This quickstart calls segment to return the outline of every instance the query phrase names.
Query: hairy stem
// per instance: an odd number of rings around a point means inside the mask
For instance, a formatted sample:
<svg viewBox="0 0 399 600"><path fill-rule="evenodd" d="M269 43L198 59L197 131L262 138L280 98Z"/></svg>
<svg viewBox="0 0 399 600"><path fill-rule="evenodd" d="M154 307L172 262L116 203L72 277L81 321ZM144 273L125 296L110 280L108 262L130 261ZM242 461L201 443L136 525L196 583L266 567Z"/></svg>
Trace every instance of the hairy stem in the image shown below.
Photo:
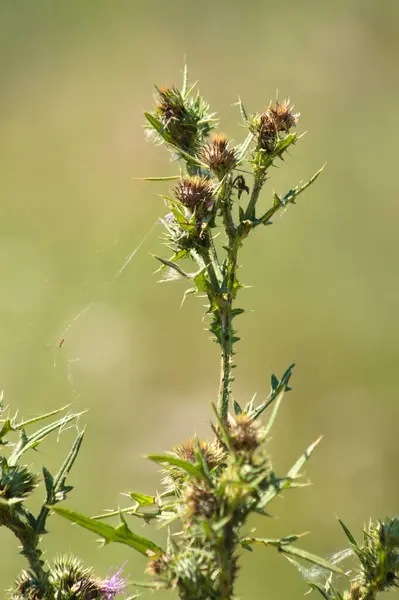
<svg viewBox="0 0 399 600"><path fill-rule="evenodd" d="M233 595L233 586L235 573L235 569L233 557L233 553L235 545L233 532L231 522L224 529L222 543L219 552L219 567L220 571L219 582L219 596L220 600L229 600Z"/></svg>
<svg viewBox="0 0 399 600"><path fill-rule="evenodd" d="M231 323L231 302L228 299L224 307L220 309L221 335L221 346L222 350L221 357L220 381L217 406L219 415L223 421L226 421L228 412L231 391L232 375L231 375L233 366L232 353L233 346L232 339L233 335Z"/></svg>
<svg viewBox="0 0 399 600"><path fill-rule="evenodd" d="M4 525L11 530L20 542L22 547L22 553L28 561L31 570L35 575L39 582L40 581L45 589L47 585L47 574L43 567L43 562L40 557L42 553L38 548L39 540L40 539L36 532L27 524L12 510L8 510L7 512L0 516L0 525Z"/></svg>
<svg viewBox="0 0 399 600"><path fill-rule="evenodd" d="M232 217L232 180L230 176L224 183L221 190L220 200L224 227L228 241L226 262L223 267L223 293L219 303L219 311L221 334L220 338L221 352L221 358L220 381L218 397L218 412L222 420L226 422L231 394L231 385L233 380L232 371L234 367L233 358L234 332L232 325L233 313L232 314L233 304L237 291L236 279L237 261L237 256L240 245L238 233Z"/></svg>
<svg viewBox="0 0 399 600"><path fill-rule="evenodd" d="M246 211L246 218L251 220L255 220L255 209L257 201L259 197L260 192L265 182L265 178L267 177L263 174L255 178L254 185L251 194Z"/></svg>

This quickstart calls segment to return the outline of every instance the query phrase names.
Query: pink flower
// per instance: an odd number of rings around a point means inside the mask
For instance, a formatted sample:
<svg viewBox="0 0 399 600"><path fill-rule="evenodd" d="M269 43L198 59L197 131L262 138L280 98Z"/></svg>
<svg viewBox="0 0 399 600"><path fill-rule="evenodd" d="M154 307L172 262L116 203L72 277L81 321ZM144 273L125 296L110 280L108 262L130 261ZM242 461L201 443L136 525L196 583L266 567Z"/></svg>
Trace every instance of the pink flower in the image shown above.
<svg viewBox="0 0 399 600"><path fill-rule="evenodd" d="M101 587L101 592L104 596L104 600L113 600L117 594L124 594L127 586L127 582L121 575L126 564L126 562L112 575L103 580Z"/></svg>

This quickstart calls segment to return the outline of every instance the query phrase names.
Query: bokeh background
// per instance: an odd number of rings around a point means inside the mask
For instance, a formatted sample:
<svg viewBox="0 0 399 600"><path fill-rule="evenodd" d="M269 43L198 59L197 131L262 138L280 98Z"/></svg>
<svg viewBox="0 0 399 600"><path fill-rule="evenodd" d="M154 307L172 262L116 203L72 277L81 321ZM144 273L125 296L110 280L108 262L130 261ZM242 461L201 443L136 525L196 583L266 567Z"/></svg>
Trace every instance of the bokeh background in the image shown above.
<svg viewBox="0 0 399 600"><path fill-rule="evenodd" d="M250 111L262 110L279 89L280 97L290 96L301 116L299 131L309 131L266 187L261 204L268 206L274 188L281 194L328 162L327 169L315 185L271 227L256 231L243 250L241 278L250 287L241 294L246 313L238 322L240 335L235 397L244 404L256 391L260 400L268 391L271 371L279 375L293 360L297 363L292 381L294 389L286 398L269 446L277 470L287 469L310 442L323 432L325 439L305 470L315 484L274 502L274 519L257 523L259 535L273 536L312 531L301 545L326 557L346 545L334 514L338 514L357 534L369 517L396 515L399 511L397 365L399 360L397 307L399 303L397 161L399 82L397 75L399 10L397 0L335 0L216 2L72 0L68 2L0 0L0 161L1 165L0 278L0 381L8 404L26 418L71 402L75 409L90 409L79 423L88 425L84 446L70 481L76 487L66 505L91 515L127 502L118 492L133 490L150 493L159 486L158 468L141 458L145 453L162 451L194 434L210 436L210 402L214 400L218 382L219 355L203 326L201 300L191 298L179 309L184 284L158 284L152 253L162 253L157 220L165 210L158 194L169 192L169 184L134 181L134 177L176 174L177 168L165 150L144 140L142 111L153 109L153 84L179 84L186 55L192 78L221 119L221 129L238 143L245 135L235 102L239 93ZM128 559L125 572L138 581L143 579L143 558L116 544L98 550L94 536L54 516L49 523L52 534L44 540L48 559L58 552L74 552L101 575ZM243 557L237 593L244 599L298 597L306 591L305 583L283 557L263 548ZM8 587L24 564L11 533L0 529L0 589ZM51 438L28 458L39 470L43 463L55 471L77 432L67 430L58 441ZM119 268L145 238L123 273ZM135 520L131 527L150 537ZM156 532L154 538L162 541L165 532Z"/></svg>

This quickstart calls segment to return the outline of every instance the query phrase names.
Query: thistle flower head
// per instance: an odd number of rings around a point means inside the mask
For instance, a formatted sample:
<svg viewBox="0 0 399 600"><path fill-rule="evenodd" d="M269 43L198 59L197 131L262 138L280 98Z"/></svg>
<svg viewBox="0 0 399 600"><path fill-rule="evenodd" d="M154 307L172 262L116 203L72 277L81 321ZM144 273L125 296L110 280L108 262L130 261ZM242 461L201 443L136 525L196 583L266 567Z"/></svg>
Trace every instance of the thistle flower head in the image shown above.
<svg viewBox="0 0 399 600"><path fill-rule="evenodd" d="M277 131L285 131L287 134L291 128L297 125L299 119L300 113L293 113L293 106L290 107L289 102L289 98L286 101L280 104L277 99L276 104L270 103L266 111L268 113L270 120L272 120L275 126Z"/></svg>
<svg viewBox="0 0 399 600"><path fill-rule="evenodd" d="M181 150L194 156L197 150L214 126L214 115L209 112L209 105L198 95L192 99L188 94L184 95L175 86L169 87L157 88L157 100L155 111L150 115L146 115L152 128L156 131L158 140L171 144L175 150Z"/></svg>
<svg viewBox="0 0 399 600"><path fill-rule="evenodd" d="M197 517L202 517L209 519L216 513L218 506L218 500L213 491L204 481L192 481L185 489L183 498L184 504L187 509L190 516ZM191 525L190 519L187 526Z"/></svg>
<svg viewBox="0 0 399 600"><path fill-rule="evenodd" d="M0 460L0 496L7 499L14 498L21 498L25 497L34 490L38 482L37 477L25 466L18 465L14 466L9 466L5 457L1 457Z"/></svg>
<svg viewBox="0 0 399 600"><path fill-rule="evenodd" d="M170 88L165 86L157 90L159 98L156 106L156 110L160 115L167 126L172 121L176 121L180 120L184 117L186 109L185 110L184 101L179 90L174 86Z"/></svg>
<svg viewBox="0 0 399 600"><path fill-rule="evenodd" d="M197 211L201 211L207 208L212 204L213 198L213 187L211 182L207 179L197 176L193 176L191 177L183 177L177 181L174 191L175 197L192 212Z"/></svg>
<svg viewBox="0 0 399 600"><path fill-rule="evenodd" d="M245 413L234 417L233 418L230 414L227 423L231 447L237 452L244 452L253 453L260 445L263 440L263 433L257 422L247 415Z"/></svg>
<svg viewBox="0 0 399 600"><path fill-rule="evenodd" d="M169 556L165 553L152 557L147 564L146 573L152 576L162 576L168 569L169 564L170 560Z"/></svg>
<svg viewBox="0 0 399 600"><path fill-rule="evenodd" d="M199 156L204 163L214 172L221 178L235 166L237 159L237 152L233 149L229 149L227 138L221 134L215 134L210 142L203 145L199 152Z"/></svg>
<svg viewBox="0 0 399 600"><path fill-rule="evenodd" d="M288 133L292 127L296 126L299 118L299 113L293 113L293 107L289 106L288 100L281 104L277 100L275 104L271 103L264 112L255 116L250 127L252 132L257 135L257 144L259 148L269 153L274 150L279 137L280 132Z"/></svg>
<svg viewBox="0 0 399 600"><path fill-rule="evenodd" d="M203 458L211 472L223 463L226 458L226 453L217 439L214 442L200 441L199 445ZM167 490L173 491L180 487L186 480L185 472L175 467L169 467L164 473L164 477L162 481ZM197 462L195 444L194 439L190 439L183 444L174 447L170 454L176 457L195 464Z"/></svg>
<svg viewBox="0 0 399 600"><path fill-rule="evenodd" d="M11 600L36 600L42 598L42 590L40 584L32 574L25 570L24 570L17 578L10 596Z"/></svg>
<svg viewBox="0 0 399 600"><path fill-rule="evenodd" d="M128 583L126 581L122 576L123 569L126 563L124 563L113 575L109 576L102 581L100 586L100 590L102 594L102 598L105 600L112 600L118 594L124 594Z"/></svg>
<svg viewBox="0 0 399 600"><path fill-rule="evenodd" d="M54 591L62 597L69 598L75 598L79 600L113 600L117 594L123 594L127 586L126 582L122 576L124 565L112 575L102 579L94 575L92 568L84 568L80 560L72 556L60 556L55 559L49 570L49 582Z"/></svg>
<svg viewBox="0 0 399 600"><path fill-rule="evenodd" d="M202 454L208 466L209 470L212 470L221 464L226 457L226 454L217 441L207 442L209 441L199 441L199 446ZM195 444L195 440L191 438L183 444L175 446L172 452L178 457L193 463L196 463Z"/></svg>

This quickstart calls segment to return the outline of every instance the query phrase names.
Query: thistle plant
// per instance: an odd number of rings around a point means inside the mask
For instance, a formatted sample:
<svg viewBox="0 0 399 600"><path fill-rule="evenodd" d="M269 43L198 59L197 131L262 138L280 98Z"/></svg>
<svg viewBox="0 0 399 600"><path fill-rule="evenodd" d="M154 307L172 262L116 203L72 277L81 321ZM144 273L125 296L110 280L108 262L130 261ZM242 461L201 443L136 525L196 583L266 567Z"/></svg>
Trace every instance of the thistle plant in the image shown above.
<svg viewBox="0 0 399 600"><path fill-rule="evenodd" d="M162 455L151 454L147 457L162 468L162 478L158 491L152 494L131 491L129 506L91 517L58 505L72 489L65 481L80 448L83 434L79 434L65 462L56 477L43 468L46 496L39 515L35 516L25 507L25 500L37 486L37 477L21 460L27 450L34 447L53 431L78 417L70 413L30 436L25 432L33 422L18 422L14 419L4 419L0 442L10 433L19 432L20 439L7 458L1 457L0 502L0 523L13 531L20 542L29 567L17 579L10 597L14 599L111 599L127 590L121 569L108 579L98 579L74 557L59 557L49 562L43 562L40 547L50 510L95 533L105 542L118 542L138 552L145 558L148 581L130 583L154 589L173 589L181 600L229 600L233 598L241 554L256 545L269 546L289 559L306 579L311 589L319 592L325 600L372 600L380 592L397 586L399 570L399 518L389 518L368 524L360 544L343 522L338 520L347 538L345 551L330 561L296 546L301 534L284 535L278 539L249 536L246 527L250 514L268 520L271 502L284 491L306 485L300 473L321 438L312 443L285 474L275 473L267 448L268 439L284 395L288 391L294 365L290 365L281 377L272 374L270 390L265 400L258 404L233 398L237 321L244 311L237 303L243 285L238 277L239 253L250 234L256 229L267 231L277 213L296 203L297 199L319 176L321 169L307 181L280 195L273 191L270 208L265 212L259 211L258 201L273 168L300 139L295 130L300 118L288 101L270 103L262 112L248 113L240 99L238 105L247 134L243 142L235 147L224 134L216 132L217 120L208 105L189 83L185 69L182 88L156 88L156 104L153 111L145 113L148 130L155 141L170 151L179 171L176 176L147 178L172 182L170 194L164 196L163 240L169 252L166 257L157 257L162 281L187 280L188 286L183 299L192 294L205 298L207 323L212 337L220 349L220 379L212 409L212 427L209 440L194 438L180 442ZM133 531L136 519L141 519L145 525L163 528L166 536L162 547ZM344 569L341 563L344 557L356 562L350 570Z"/></svg>

